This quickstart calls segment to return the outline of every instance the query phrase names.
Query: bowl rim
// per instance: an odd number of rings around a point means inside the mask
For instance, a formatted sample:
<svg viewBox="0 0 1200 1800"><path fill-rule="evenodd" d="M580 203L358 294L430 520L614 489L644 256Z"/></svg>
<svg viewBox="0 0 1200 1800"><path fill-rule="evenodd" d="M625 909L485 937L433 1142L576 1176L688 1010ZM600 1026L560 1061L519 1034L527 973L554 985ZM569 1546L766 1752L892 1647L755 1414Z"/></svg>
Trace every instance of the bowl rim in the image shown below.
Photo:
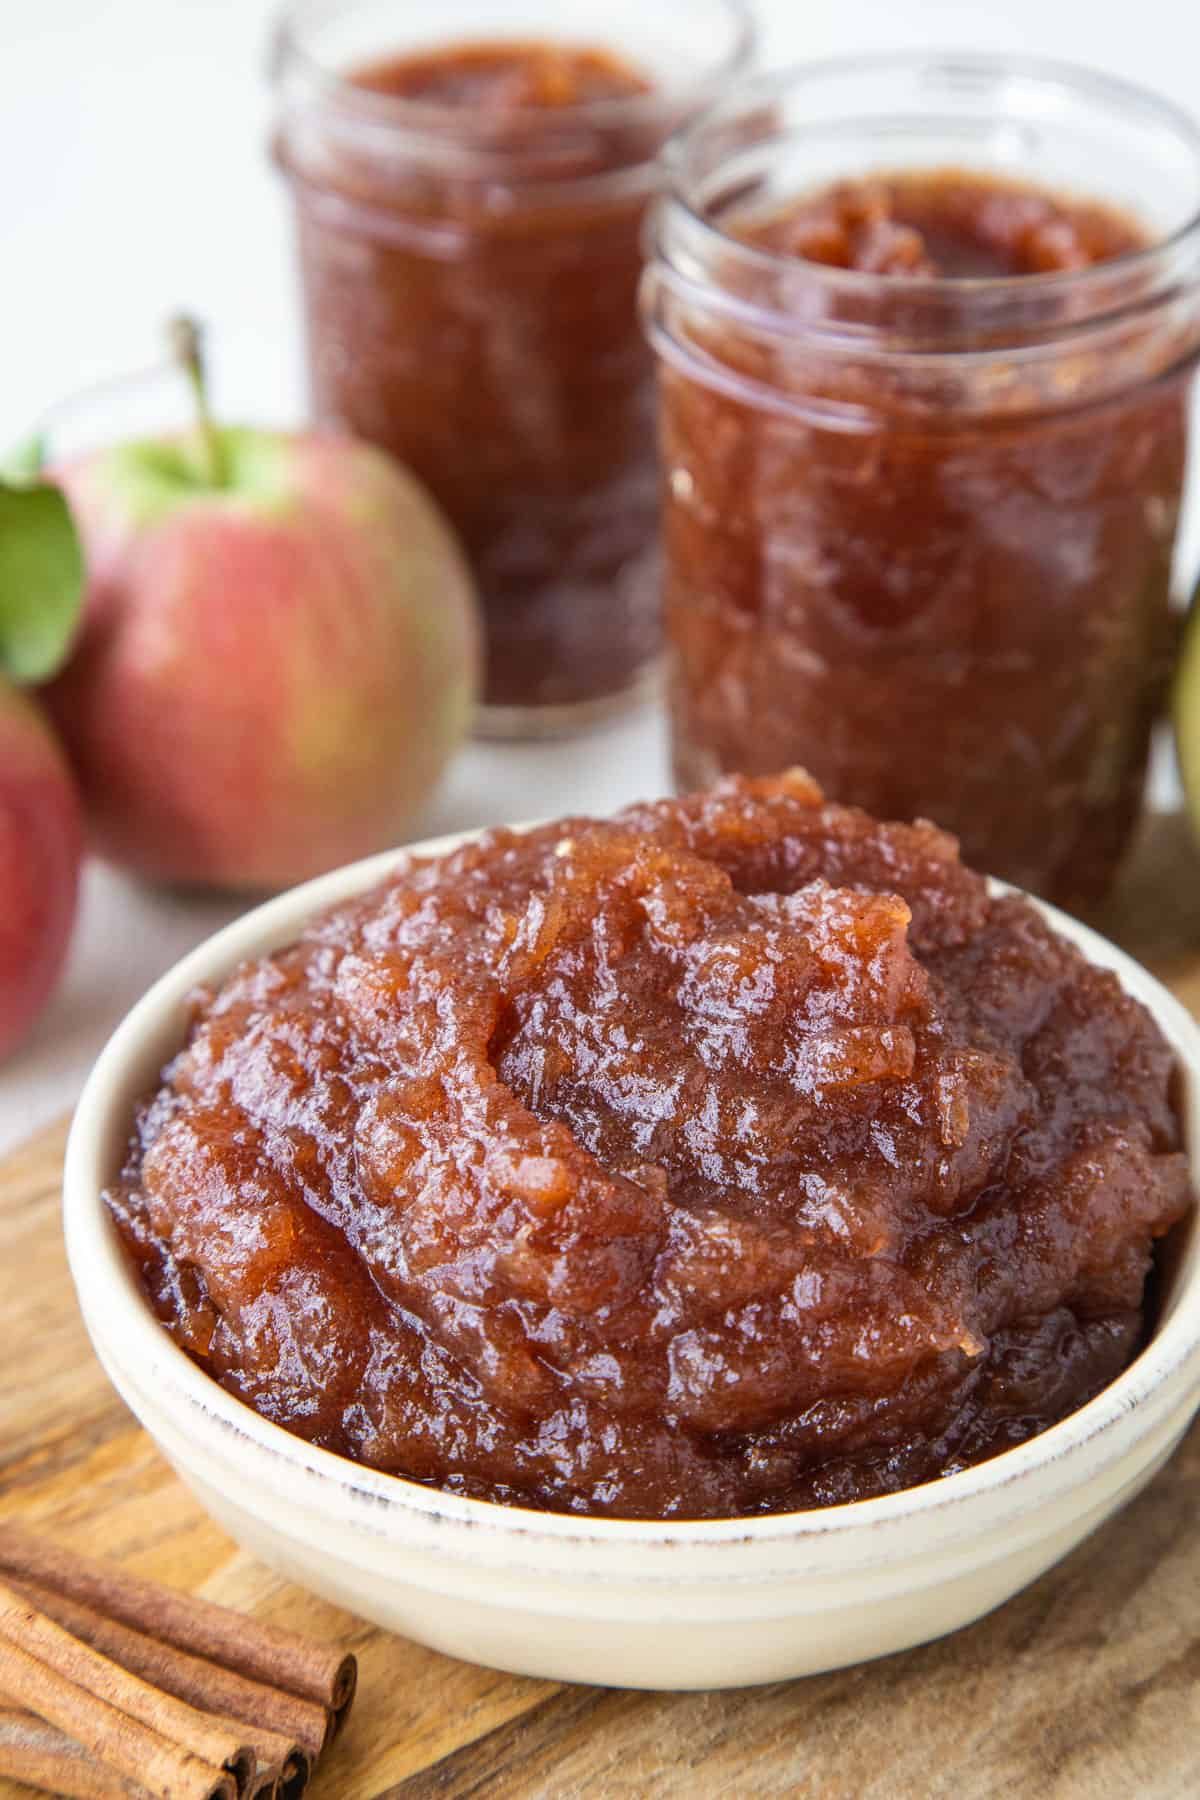
<svg viewBox="0 0 1200 1800"><path fill-rule="evenodd" d="M106 1347L119 1337L125 1362L154 1372L195 1415L260 1453L319 1484L310 1490L361 1506L377 1533L380 1519L403 1516L426 1527L469 1527L532 1544L570 1542L591 1548L702 1548L728 1542L759 1546L837 1541L868 1531L878 1549L877 1530L937 1516L990 1496L1002 1502L993 1524L1028 1510L1027 1482L1038 1472L1058 1471L1057 1493L1067 1493L1128 1453L1188 1387L1200 1392L1200 1236L1193 1222L1185 1272L1165 1318L1132 1363L1093 1400L1029 1440L959 1472L888 1494L824 1508L717 1519L621 1519L541 1510L469 1498L354 1462L277 1426L221 1386L180 1348L149 1309L101 1196L114 1172L106 1146L127 1144L132 1095L147 1091L165 1057L152 1046L181 1015L190 990L228 975L240 961L285 945L309 917L359 895L416 859L444 855L494 829L531 830L537 821L453 833L382 852L317 877L257 905L195 947L154 982L113 1031L90 1072L72 1118L64 1164L63 1215L69 1263L89 1332L95 1336L88 1299L103 1306ZM1023 895L1050 924L1147 1007L1175 1051L1184 1080L1182 1110L1193 1173L1200 1173L1200 1026L1158 979L1101 934L1033 896ZM994 879L988 884L997 895L1022 892ZM151 1060L154 1073L133 1078Z"/></svg>

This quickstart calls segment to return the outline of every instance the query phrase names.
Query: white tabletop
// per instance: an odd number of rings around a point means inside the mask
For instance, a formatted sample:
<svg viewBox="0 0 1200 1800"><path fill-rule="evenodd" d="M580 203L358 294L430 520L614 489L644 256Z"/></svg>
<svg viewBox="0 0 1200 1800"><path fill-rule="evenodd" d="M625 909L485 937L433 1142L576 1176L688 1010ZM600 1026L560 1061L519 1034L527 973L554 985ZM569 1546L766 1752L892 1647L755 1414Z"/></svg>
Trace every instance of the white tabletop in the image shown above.
<svg viewBox="0 0 1200 1800"><path fill-rule="evenodd" d="M185 305L211 324L217 359L216 400L227 414L284 423L301 416L293 269L283 200L263 154L268 114L263 51L272 0L0 0L0 159L3 229L0 358L0 446L21 438L54 400L154 359L165 315ZM1200 8L1181 0L972 0L758 0L773 61L897 47L1001 48L1070 57L1144 81L1200 112ZM0 1152L70 1106L97 1050L122 1013L156 975L237 909L230 901L184 899L142 888L95 864L86 873L79 925L63 984L26 1046L0 1070ZM569 810L606 811L628 799L665 790L667 776L661 722L644 711L611 730L550 747L469 746L421 823L424 834Z"/></svg>

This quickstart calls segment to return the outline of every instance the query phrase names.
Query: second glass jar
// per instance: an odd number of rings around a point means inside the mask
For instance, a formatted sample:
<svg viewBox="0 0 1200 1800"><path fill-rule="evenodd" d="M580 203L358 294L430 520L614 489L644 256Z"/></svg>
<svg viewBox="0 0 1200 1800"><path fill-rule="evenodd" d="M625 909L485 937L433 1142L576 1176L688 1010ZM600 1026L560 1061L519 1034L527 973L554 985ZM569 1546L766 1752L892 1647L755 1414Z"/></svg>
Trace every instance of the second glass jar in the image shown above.
<svg viewBox="0 0 1200 1800"><path fill-rule="evenodd" d="M711 98L716 84L747 60L751 27L739 0L696 0L683 18L665 4L589 3L573 8L566 38L561 5L544 0L522 7L516 43L504 0L449 0L429 17L403 0L302 0L284 15L274 53L281 109L275 149L295 195L315 416L390 449L425 481L453 521L474 563L485 615L486 665L481 731L498 735L554 734L622 704L656 665L660 630L654 559L658 499L653 417L653 366L636 319L642 228L664 140Z"/></svg>
<svg viewBox="0 0 1200 1800"><path fill-rule="evenodd" d="M658 211L644 308L661 369L668 657L676 779L682 788L802 763L836 799L890 818L928 817L957 834L967 861L1081 911L1105 893L1138 811L1170 640L1169 585L1185 466L1188 392L1200 342L1200 132L1164 102L1081 71L1008 58L898 56L839 62L747 84L672 146L670 194ZM926 233L886 214L888 192L926 210ZM989 234L997 251L1020 243L1019 272L991 265Z"/></svg>

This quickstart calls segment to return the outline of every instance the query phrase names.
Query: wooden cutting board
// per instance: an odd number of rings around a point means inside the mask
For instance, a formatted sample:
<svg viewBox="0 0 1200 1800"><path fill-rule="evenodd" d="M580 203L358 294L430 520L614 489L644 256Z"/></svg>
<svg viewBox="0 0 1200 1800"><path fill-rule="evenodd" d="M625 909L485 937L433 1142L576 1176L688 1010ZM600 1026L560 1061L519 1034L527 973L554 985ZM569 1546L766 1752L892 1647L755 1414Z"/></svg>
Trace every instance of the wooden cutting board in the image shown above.
<svg viewBox="0 0 1200 1800"><path fill-rule="evenodd" d="M54 1128L0 1164L0 1513L52 1531L71 1544L238 1608L324 1636L344 1637L361 1658L360 1696L351 1723L313 1787L314 1800L418 1800L427 1796L523 1796L537 1800L795 1796L810 1800L1187 1800L1200 1796L1200 1425L1145 1494L1049 1575L989 1618L943 1642L831 1675L757 1689L677 1696L594 1689L516 1678L463 1664L372 1629L273 1577L211 1524L107 1385L77 1317L58 1225L63 1128ZM1200 865L1178 821L1156 822L1105 927L1150 964L1200 1014ZM19 1800L30 1791L0 1780L0 1800Z"/></svg>

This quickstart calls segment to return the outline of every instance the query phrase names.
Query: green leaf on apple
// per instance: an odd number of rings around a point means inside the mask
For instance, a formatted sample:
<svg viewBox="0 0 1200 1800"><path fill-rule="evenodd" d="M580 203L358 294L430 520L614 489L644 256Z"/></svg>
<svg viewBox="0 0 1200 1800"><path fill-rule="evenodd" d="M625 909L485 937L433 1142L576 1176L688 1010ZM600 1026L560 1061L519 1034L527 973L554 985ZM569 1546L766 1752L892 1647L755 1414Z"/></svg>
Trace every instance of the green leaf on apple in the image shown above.
<svg viewBox="0 0 1200 1800"><path fill-rule="evenodd" d="M61 667L72 641L82 605L84 589L84 562L79 537L63 494L56 486L36 480L23 485L0 479L0 673L21 686L46 680Z"/></svg>

